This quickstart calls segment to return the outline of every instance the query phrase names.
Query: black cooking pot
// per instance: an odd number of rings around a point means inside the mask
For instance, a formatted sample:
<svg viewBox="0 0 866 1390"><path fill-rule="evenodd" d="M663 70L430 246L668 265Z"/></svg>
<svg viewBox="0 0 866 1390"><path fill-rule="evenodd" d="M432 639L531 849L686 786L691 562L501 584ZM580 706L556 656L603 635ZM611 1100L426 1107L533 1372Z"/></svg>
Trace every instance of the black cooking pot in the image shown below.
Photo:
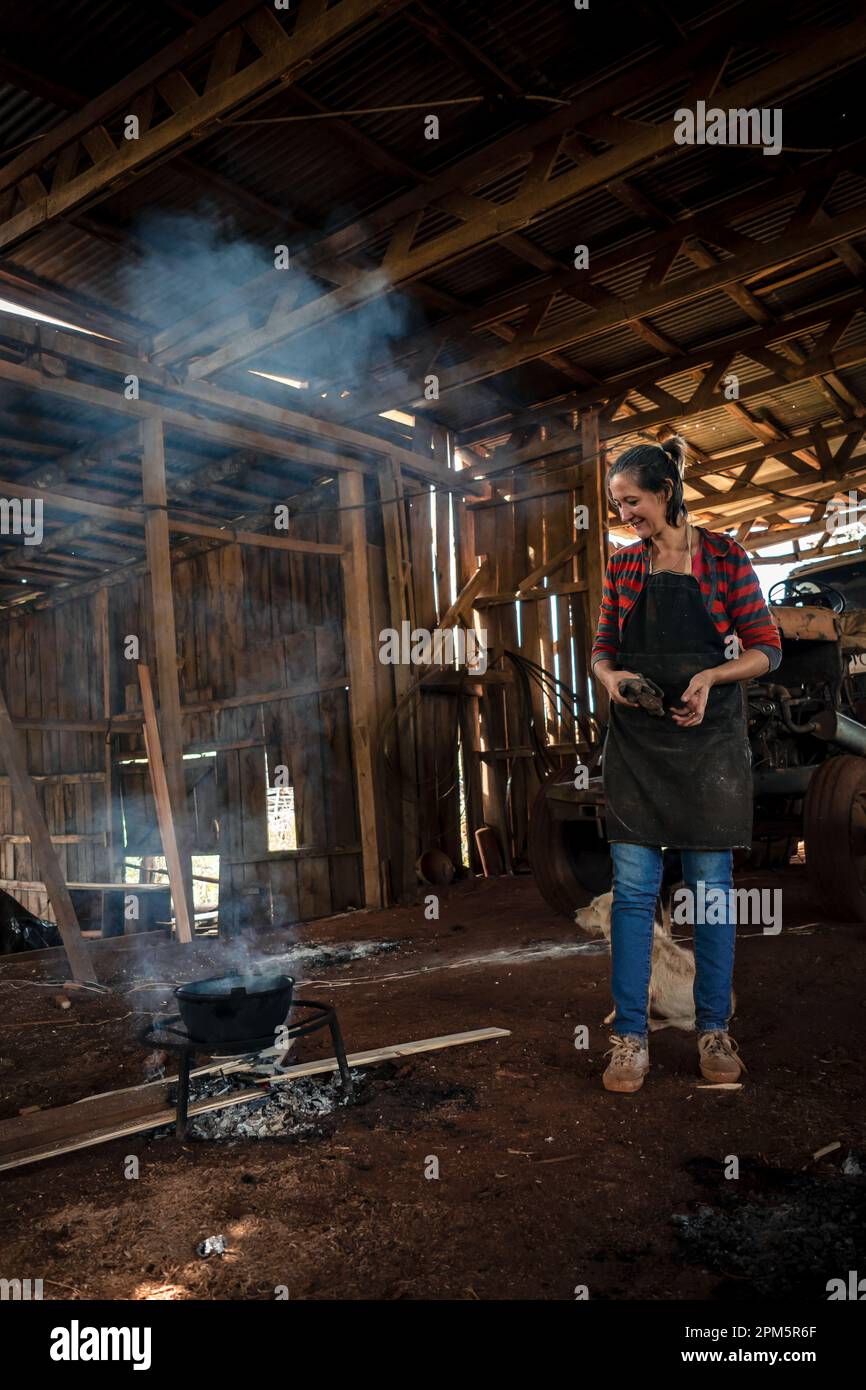
<svg viewBox="0 0 866 1390"><path fill-rule="evenodd" d="M215 1045L272 1037L276 1030L285 1020L291 1007L294 979L283 975L257 974L248 973L224 976L182 985L175 990L182 1020L191 1039L207 1044Z"/></svg>

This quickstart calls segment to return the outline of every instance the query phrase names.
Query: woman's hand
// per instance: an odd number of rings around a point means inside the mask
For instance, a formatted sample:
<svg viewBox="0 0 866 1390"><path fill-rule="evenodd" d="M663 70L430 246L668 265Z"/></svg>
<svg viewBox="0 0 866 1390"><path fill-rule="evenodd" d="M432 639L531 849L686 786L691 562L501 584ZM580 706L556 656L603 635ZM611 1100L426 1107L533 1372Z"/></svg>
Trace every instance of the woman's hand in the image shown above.
<svg viewBox="0 0 866 1390"><path fill-rule="evenodd" d="M681 697L683 702L682 707L670 707L671 718L682 728L698 726L703 720L710 688L715 684L715 673L712 668L696 673Z"/></svg>
<svg viewBox="0 0 866 1390"><path fill-rule="evenodd" d="M602 680L612 702L632 708L638 708L636 701L626 699L619 692L619 684L624 681L639 681L641 676L630 671L617 669L607 669L602 675Z"/></svg>

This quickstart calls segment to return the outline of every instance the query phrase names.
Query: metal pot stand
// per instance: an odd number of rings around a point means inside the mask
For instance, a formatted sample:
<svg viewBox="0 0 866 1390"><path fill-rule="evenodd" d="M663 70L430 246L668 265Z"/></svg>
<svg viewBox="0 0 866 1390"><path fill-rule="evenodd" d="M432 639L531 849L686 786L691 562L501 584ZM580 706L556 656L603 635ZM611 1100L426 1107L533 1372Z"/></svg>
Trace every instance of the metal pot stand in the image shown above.
<svg viewBox="0 0 866 1390"><path fill-rule="evenodd" d="M325 1028L329 1029L341 1079L341 1091L346 1102L352 1098L353 1087L341 1031L334 1007L307 1000L294 999L287 1018L298 1008L313 1010L316 1016L293 1023L286 1021L268 1036L220 1043L219 1047L191 1037L181 1022L180 1013L155 1019L138 1037L142 1045L178 1053L179 1070L177 1079L175 1133L181 1143L186 1137L189 1102L190 1075L195 1057L257 1057L274 1046L276 1032L280 1032L288 1047L294 1039Z"/></svg>

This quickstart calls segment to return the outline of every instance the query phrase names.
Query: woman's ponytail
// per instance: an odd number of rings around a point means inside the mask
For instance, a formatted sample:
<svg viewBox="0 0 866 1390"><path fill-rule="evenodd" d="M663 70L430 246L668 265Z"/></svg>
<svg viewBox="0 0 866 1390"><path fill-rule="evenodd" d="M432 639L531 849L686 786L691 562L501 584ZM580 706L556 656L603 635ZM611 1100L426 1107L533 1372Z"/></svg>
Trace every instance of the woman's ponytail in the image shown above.
<svg viewBox="0 0 866 1390"><path fill-rule="evenodd" d="M660 445L682 478L684 474L687 448L685 439L680 435L673 434Z"/></svg>

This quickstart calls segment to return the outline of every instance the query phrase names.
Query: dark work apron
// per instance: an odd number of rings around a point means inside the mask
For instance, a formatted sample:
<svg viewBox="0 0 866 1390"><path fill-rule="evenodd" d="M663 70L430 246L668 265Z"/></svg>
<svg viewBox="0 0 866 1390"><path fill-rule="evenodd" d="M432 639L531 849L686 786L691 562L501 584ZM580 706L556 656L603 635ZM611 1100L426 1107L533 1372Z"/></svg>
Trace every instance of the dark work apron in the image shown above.
<svg viewBox="0 0 866 1390"><path fill-rule="evenodd" d="M711 686L702 724L684 729L673 721L668 708L682 705L682 695L695 673L725 662L724 641L704 603L698 582L692 575L663 571L650 575L625 625L616 665L651 679L664 691L665 714L662 719L643 710L610 703L608 732L603 754L603 782L606 806L606 825L608 840L681 849L730 849L751 845L753 810L751 761L744 699L739 681Z"/></svg>

